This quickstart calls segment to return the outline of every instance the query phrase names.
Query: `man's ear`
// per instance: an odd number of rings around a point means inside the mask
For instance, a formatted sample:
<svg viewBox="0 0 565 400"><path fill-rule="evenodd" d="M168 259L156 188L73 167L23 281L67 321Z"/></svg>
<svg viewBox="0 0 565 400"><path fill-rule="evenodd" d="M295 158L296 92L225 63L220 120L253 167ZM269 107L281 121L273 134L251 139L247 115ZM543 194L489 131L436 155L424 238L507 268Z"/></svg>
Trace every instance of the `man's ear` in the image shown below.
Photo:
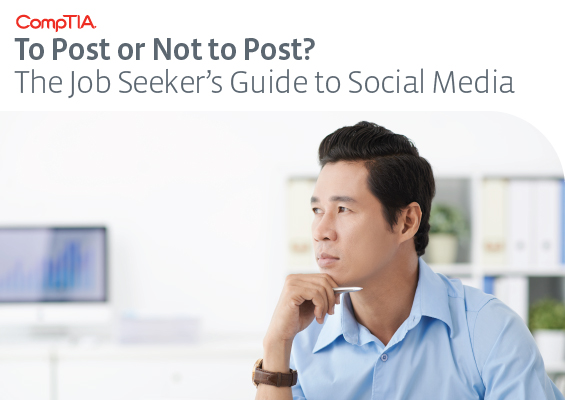
<svg viewBox="0 0 565 400"><path fill-rule="evenodd" d="M398 220L398 224L400 228L400 233L402 237L402 242L411 238L414 237L418 230L421 222L422 214L421 208L417 202L411 202L408 206L401 210L401 213Z"/></svg>

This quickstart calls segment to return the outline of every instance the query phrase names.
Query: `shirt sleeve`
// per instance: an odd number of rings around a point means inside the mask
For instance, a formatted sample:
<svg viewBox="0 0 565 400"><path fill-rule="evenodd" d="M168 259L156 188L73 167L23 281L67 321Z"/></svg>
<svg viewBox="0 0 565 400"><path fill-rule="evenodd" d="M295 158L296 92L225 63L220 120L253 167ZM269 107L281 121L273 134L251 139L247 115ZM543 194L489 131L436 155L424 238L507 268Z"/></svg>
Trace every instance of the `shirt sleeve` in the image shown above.
<svg viewBox="0 0 565 400"><path fill-rule="evenodd" d="M296 385L292 386L291 388L292 392L293 400L307 400L303 392L300 382L300 371L297 371L298 377ZM293 351L291 349L291 355L289 365L291 369L296 369L293 355Z"/></svg>
<svg viewBox="0 0 565 400"><path fill-rule="evenodd" d="M532 335L521 317L498 299L493 298L480 309L477 315L473 333L474 351L478 369L485 387L485 400L528 400L532 399L545 400L565 400L563 396L547 375L543 361Z"/></svg>

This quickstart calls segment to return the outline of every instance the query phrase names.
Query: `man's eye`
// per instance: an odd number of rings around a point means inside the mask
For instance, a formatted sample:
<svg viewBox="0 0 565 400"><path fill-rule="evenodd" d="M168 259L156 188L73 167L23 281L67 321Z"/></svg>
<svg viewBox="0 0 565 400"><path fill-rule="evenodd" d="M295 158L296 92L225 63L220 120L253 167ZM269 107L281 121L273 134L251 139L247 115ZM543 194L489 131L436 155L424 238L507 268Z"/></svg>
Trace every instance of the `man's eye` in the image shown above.
<svg viewBox="0 0 565 400"><path fill-rule="evenodd" d="M320 208L314 208L312 209L314 213L315 214L320 214L322 212Z"/></svg>
<svg viewBox="0 0 565 400"><path fill-rule="evenodd" d="M338 208L340 213L341 212L349 211L349 209L345 207L341 206Z"/></svg>

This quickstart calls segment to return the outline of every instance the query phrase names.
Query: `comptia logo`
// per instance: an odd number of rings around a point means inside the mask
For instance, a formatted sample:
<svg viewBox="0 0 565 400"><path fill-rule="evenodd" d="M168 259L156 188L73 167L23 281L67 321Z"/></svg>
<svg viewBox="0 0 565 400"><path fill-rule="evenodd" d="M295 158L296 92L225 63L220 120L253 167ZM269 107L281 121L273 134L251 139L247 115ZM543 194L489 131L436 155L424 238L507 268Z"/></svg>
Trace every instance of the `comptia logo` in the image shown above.
<svg viewBox="0 0 565 400"><path fill-rule="evenodd" d="M56 19L39 19L35 18L33 19L27 15L19 15L16 20L16 25L21 29L25 29L29 28L36 29L55 29L56 33L60 29L68 28L73 29L73 18L76 18L76 26L79 30L86 26L90 26L93 30L97 27L93 25L90 15L86 15L81 21L81 15L63 15L63 18Z"/></svg>

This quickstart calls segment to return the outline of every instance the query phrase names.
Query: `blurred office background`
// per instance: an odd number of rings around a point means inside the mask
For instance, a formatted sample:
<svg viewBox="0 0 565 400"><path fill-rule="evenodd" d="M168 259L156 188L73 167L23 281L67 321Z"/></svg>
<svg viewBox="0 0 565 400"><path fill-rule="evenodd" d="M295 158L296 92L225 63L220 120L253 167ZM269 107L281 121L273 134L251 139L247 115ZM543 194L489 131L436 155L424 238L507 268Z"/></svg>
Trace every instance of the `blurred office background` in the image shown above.
<svg viewBox="0 0 565 400"><path fill-rule="evenodd" d="M565 321L561 319L565 288L564 204L563 168L553 148L540 132L523 120L503 113L377 113L6 113L0 114L0 374L1 399L65 400L112 399L248 399L254 396L250 367L262 354L262 340L287 273L317 272L311 247L309 198L318 172L317 147L322 138L338 128L364 120L375 122L410 138L433 167L437 186L432 223L433 236L424 258L436 271L496 295L512 307L531 326L532 311L543 345L554 349L546 361L547 372L561 388L565 383ZM227 378L217 383L217 369Z"/></svg>

